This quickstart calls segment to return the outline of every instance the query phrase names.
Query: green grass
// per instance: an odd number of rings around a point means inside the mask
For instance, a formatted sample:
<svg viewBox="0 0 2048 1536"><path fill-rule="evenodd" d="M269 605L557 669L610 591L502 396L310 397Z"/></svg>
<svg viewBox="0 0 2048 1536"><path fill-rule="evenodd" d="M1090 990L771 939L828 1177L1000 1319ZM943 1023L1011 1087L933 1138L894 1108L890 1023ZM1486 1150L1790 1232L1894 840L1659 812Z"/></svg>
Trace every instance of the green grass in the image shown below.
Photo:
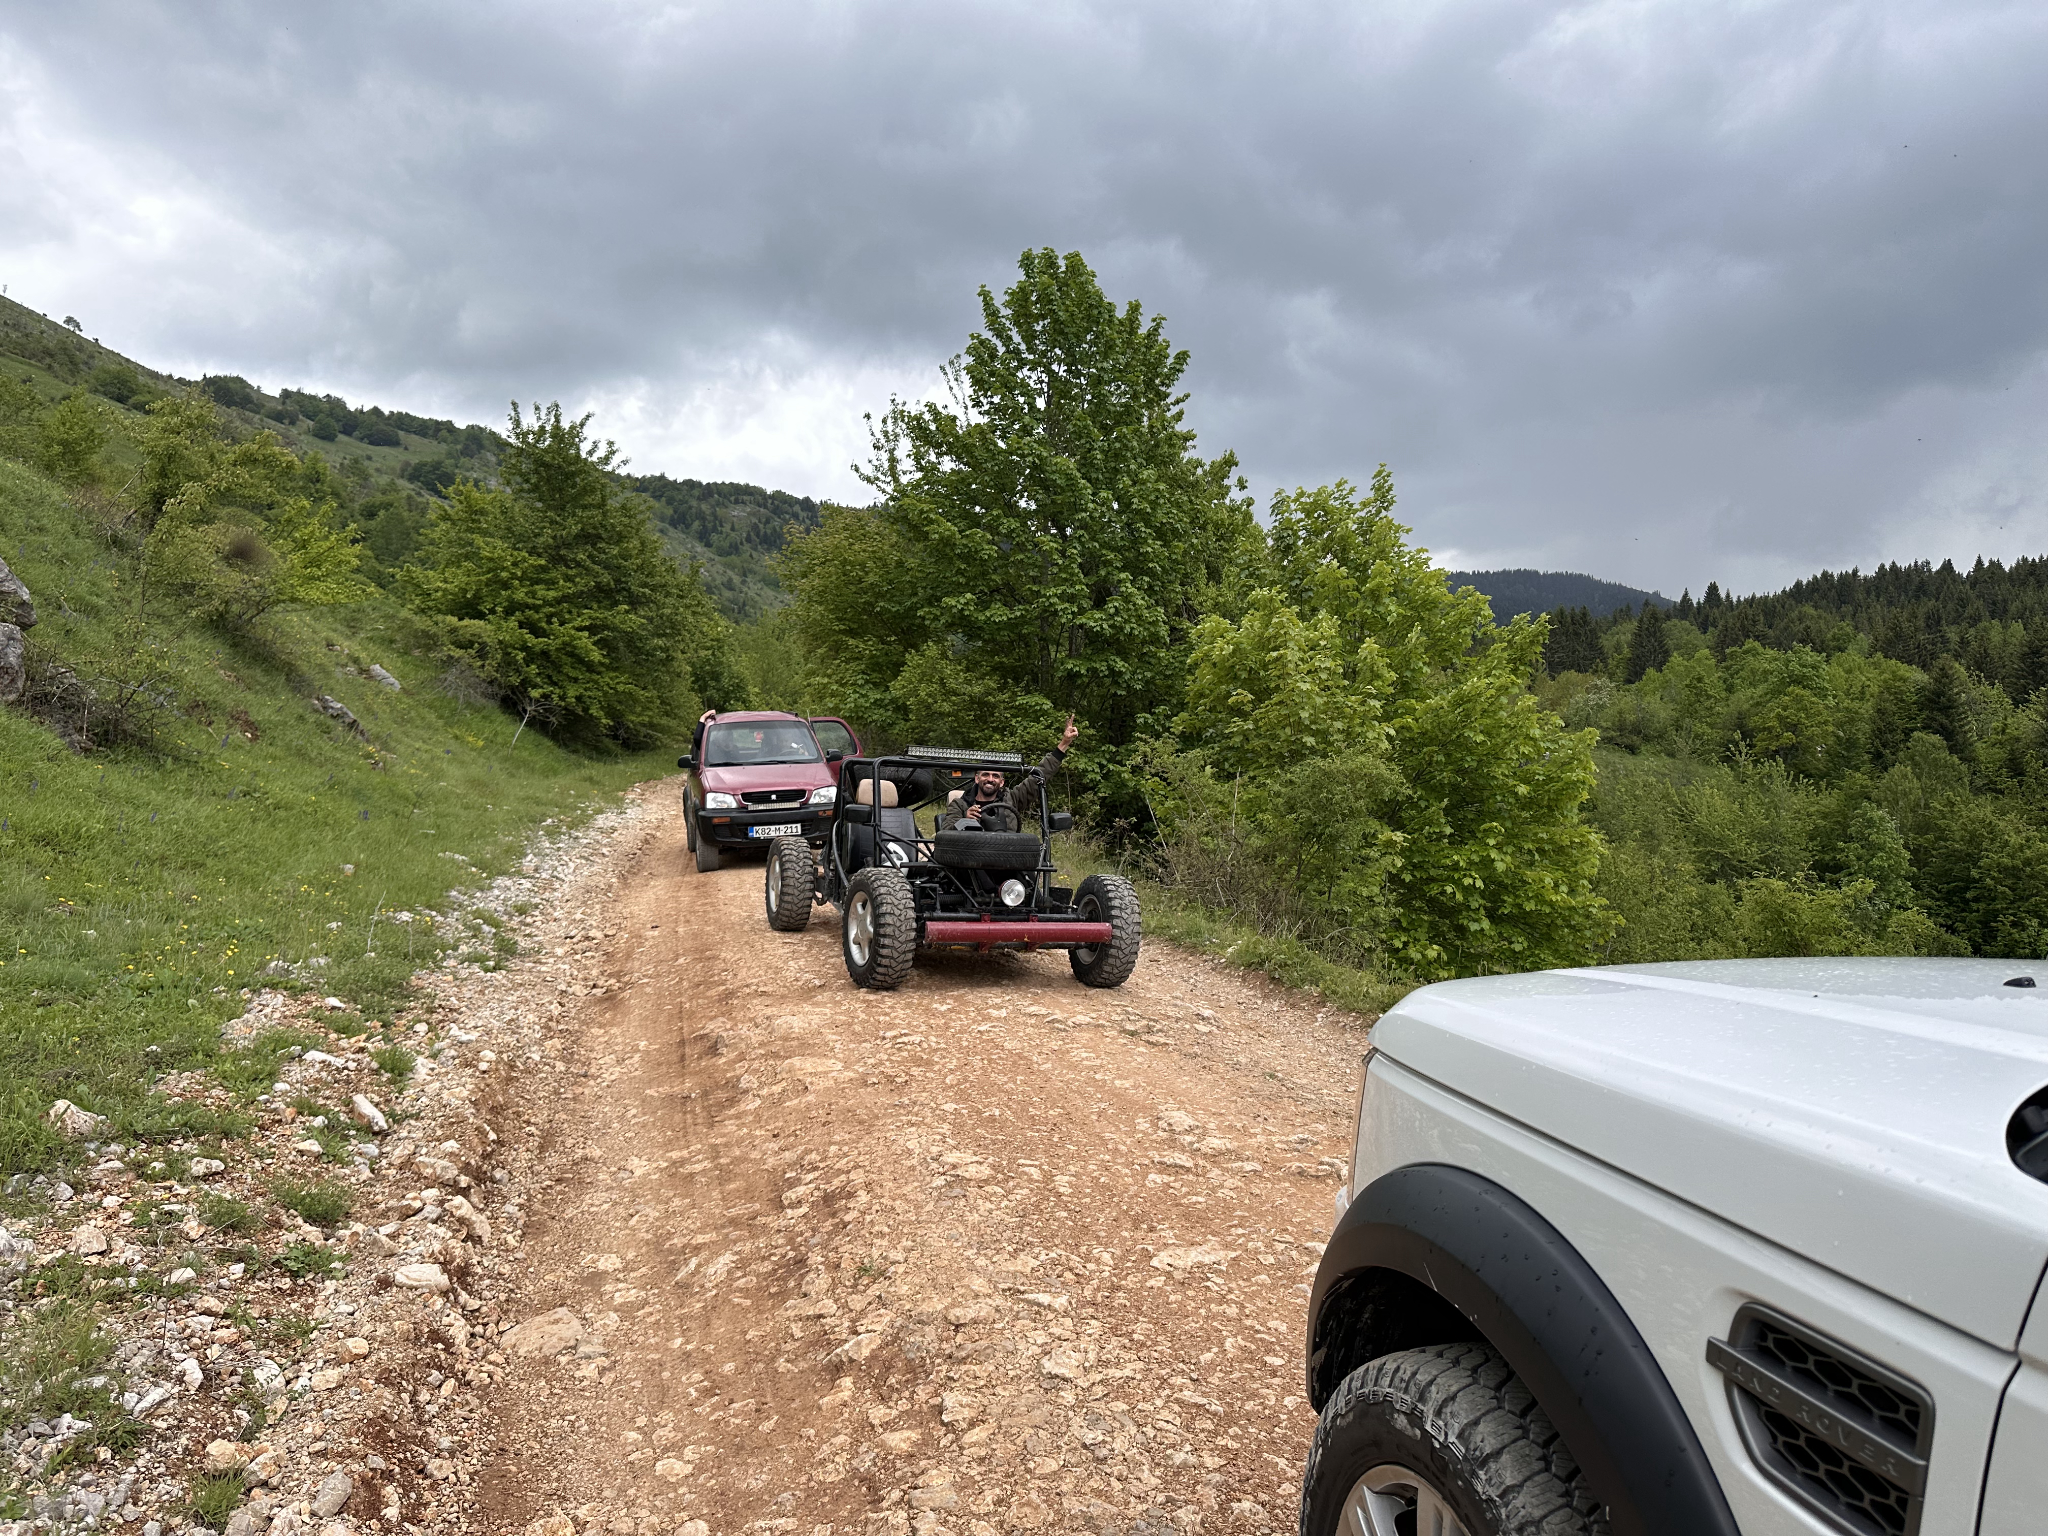
<svg viewBox="0 0 2048 1536"><path fill-rule="evenodd" d="M663 752L595 760L565 752L531 729L511 744L516 721L438 690L439 665L402 610L385 597L339 609L280 611L243 638L212 632L164 608L135 627L139 586L132 559L95 533L91 516L61 487L19 464L0 460L0 553L33 591L41 618L29 641L102 690L143 680L165 702L140 706L157 745L73 755L48 728L15 709L0 708L0 1088L0 1174L58 1166L75 1154L41 1122L50 1101L63 1096L112 1117L111 1138L145 1142L240 1134L247 1122L152 1098L147 1085L162 1072L210 1065L238 1091L266 1092L284 1046L309 1039L276 1037L235 1051L223 1048L218 1026L241 1011L241 991L271 983L338 997L387 1019L407 996L409 974L454 950L490 955L499 936L453 911L452 895L514 868L534 831L549 818L566 827L673 760ZM360 719L370 739L361 742L308 704L315 692L341 699ZM363 675L374 661L404 682L394 694ZM297 981L268 974L274 965L297 967Z"/></svg>
<svg viewBox="0 0 2048 1536"><path fill-rule="evenodd" d="M297 1241L286 1246L274 1261L276 1267L296 1278L337 1274L346 1266L343 1256L331 1249L311 1242Z"/></svg>
<svg viewBox="0 0 2048 1536"><path fill-rule="evenodd" d="M224 1195L209 1193L200 1196L197 1202L199 1219L208 1227L217 1232L242 1235L251 1235L261 1230L263 1223L261 1214L246 1202Z"/></svg>
<svg viewBox="0 0 2048 1536"><path fill-rule="evenodd" d="M352 1206L352 1195L346 1186L328 1180L308 1181L280 1179L272 1187L272 1198L313 1226L330 1227L346 1219Z"/></svg>
<svg viewBox="0 0 2048 1536"><path fill-rule="evenodd" d="M375 1048L371 1053L372 1059L378 1068L395 1083L402 1084L412 1073L417 1063L417 1056L405 1046L393 1044Z"/></svg>
<svg viewBox="0 0 2048 1536"><path fill-rule="evenodd" d="M1199 952L1213 954L1240 968L1260 971L1285 986L1312 991L1351 1011L1377 1017L1420 984L1332 961L1293 937L1263 933L1232 921L1229 916L1147 879L1133 878L1141 900L1145 938L1162 939ZM1115 860L1074 834L1056 840L1054 855L1063 879L1077 885L1089 873L1121 873Z"/></svg>
<svg viewBox="0 0 2048 1536"><path fill-rule="evenodd" d="M219 1473L196 1474L189 1486L185 1510L195 1524L217 1531L223 1530L229 1517L241 1505L244 1491L244 1477L240 1471Z"/></svg>

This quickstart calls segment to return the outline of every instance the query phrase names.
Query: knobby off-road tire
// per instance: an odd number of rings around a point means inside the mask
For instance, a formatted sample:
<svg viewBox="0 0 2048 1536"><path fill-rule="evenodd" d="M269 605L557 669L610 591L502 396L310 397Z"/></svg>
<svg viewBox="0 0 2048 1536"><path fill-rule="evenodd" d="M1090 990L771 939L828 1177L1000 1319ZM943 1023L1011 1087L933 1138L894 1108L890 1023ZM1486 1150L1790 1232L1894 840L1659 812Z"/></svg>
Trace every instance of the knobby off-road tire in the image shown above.
<svg viewBox="0 0 2048 1536"><path fill-rule="evenodd" d="M807 927L814 902L816 866L808 843L796 838L779 838L772 841L766 863L764 894L767 918L771 928L786 932L801 932Z"/></svg>
<svg viewBox="0 0 2048 1536"><path fill-rule="evenodd" d="M901 985L912 969L917 945L917 921L914 899L907 877L896 869L870 868L859 871L848 881L842 909L842 949L848 974L860 988L891 991Z"/></svg>
<svg viewBox="0 0 2048 1536"><path fill-rule="evenodd" d="M1109 921L1112 935L1105 944L1074 948L1068 952L1074 976L1090 987L1111 988L1121 985L1132 973L1138 960L1142 939L1142 919L1139 899L1132 885L1121 877L1096 874L1086 877L1076 892L1075 903L1082 921Z"/></svg>
<svg viewBox="0 0 2048 1536"><path fill-rule="evenodd" d="M699 837L695 844L696 869L701 873L717 872L721 865L721 855L719 845L709 837Z"/></svg>
<svg viewBox="0 0 2048 1536"><path fill-rule="evenodd" d="M934 839L934 861L947 867L1012 871L1038 867L1042 848L1041 840L1033 834L1017 832L969 831L952 829L937 832Z"/></svg>
<svg viewBox="0 0 2048 1536"><path fill-rule="evenodd" d="M1362 1365L1342 1382L1322 1411L1304 1474L1300 1536L1332 1536L1341 1531L1390 1536L1397 1530L1434 1529L1433 1511L1457 1520L1441 1526L1449 1536L1461 1527L1466 1536L1606 1536L1608 1523L1585 1488L1577 1463L1531 1394L1498 1353L1484 1344L1458 1343L1392 1353Z"/></svg>

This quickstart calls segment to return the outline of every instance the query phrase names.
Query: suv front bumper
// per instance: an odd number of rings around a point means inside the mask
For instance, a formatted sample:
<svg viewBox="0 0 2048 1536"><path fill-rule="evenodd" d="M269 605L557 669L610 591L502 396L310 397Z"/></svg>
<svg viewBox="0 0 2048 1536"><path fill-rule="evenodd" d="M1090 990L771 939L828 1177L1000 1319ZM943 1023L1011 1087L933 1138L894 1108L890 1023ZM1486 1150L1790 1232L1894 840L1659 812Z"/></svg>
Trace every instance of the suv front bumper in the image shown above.
<svg viewBox="0 0 2048 1536"><path fill-rule="evenodd" d="M755 835L754 828L796 826L799 830L795 834L812 843L820 843L829 836L833 820L832 807L790 806L720 810L697 808L695 812L698 837L725 847L766 847L770 838Z"/></svg>

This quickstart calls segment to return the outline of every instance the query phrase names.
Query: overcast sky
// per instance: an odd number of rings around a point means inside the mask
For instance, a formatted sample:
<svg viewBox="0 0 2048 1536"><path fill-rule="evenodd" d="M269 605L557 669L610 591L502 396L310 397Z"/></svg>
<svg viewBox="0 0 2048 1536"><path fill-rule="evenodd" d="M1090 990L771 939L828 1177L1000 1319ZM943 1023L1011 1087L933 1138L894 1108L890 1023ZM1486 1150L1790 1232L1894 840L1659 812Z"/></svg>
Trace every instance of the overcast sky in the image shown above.
<svg viewBox="0 0 2048 1536"><path fill-rule="evenodd" d="M895 3L305 5L0 3L0 278L11 295L147 362L496 424L513 396L589 408L641 469L865 500L847 465L866 454L862 412L930 391L977 321L977 285L1005 285L1024 246L1082 250L1114 299L1138 298L1192 354L1190 417L1206 453L1235 449L1259 492L1392 466L1406 519L1447 564L1572 569L1667 590L1771 587L1820 567L2048 550L2048 4L1971 2L1513 4Z"/></svg>

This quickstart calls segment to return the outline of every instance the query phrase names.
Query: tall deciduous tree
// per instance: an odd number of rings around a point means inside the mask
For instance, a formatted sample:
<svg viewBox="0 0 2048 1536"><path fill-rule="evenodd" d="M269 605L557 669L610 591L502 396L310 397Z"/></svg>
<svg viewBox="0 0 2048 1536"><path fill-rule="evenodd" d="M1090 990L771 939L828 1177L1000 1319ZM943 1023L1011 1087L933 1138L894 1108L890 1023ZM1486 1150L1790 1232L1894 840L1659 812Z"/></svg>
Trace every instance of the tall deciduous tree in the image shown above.
<svg viewBox="0 0 2048 1536"><path fill-rule="evenodd" d="M610 473L619 463L615 444L585 440L589 417L569 421L553 403L526 421L514 406L500 489L462 480L426 529L419 564L404 571L401 582L414 608L433 623L447 644L500 688L515 708L576 739L610 739L632 747L651 743L677 727L697 692L719 690L724 707L744 702L744 687L732 669L728 628L693 580L666 555L641 503L621 494Z"/></svg>
<svg viewBox="0 0 2048 1536"><path fill-rule="evenodd" d="M1229 597L1259 542L1249 502L1236 495L1235 457L1201 458L1183 418L1180 383L1189 361L1134 301L1118 310L1078 252L1062 257L1049 248L1022 254L1019 280L999 298L982 288L983 328L947 370L951 401L914 406L897 402L873 431L873 459L864 477L886 498L880 516L929 598L915 645L938 644L968 670L1017 694L1081 713L1097 742L1126 743L1146 713L1178 697L1189 631L1201 615Z"/></svg>
<svg viewBox="0 0 2048 1536"><path fill-rule="evenodd" d="M1592 732L1569 733L1527 690L1540 659L1545 623L1523 616L1504 628L1494 625L1485 598L1471 588L1453 589L1395 520L1392 480L1382 465L1365 497L1345 483L1276 496L1271 523L1275 587L1255 594L1241 623L1211 616L1198 631L1181 737L1218 772L1237 777L1252 816L1283 819L1289 814L1271 793L1321 775L1375 786L1322 807L1327 833L1370 859L1378 897L1354 885L1331 914L1400 972L1424 976L1578 963L1612 927L1591 887L1601 843L1579 814L1593 786ZM1321 893L1302 889L1297 896L1312 911Z"/></svg>

